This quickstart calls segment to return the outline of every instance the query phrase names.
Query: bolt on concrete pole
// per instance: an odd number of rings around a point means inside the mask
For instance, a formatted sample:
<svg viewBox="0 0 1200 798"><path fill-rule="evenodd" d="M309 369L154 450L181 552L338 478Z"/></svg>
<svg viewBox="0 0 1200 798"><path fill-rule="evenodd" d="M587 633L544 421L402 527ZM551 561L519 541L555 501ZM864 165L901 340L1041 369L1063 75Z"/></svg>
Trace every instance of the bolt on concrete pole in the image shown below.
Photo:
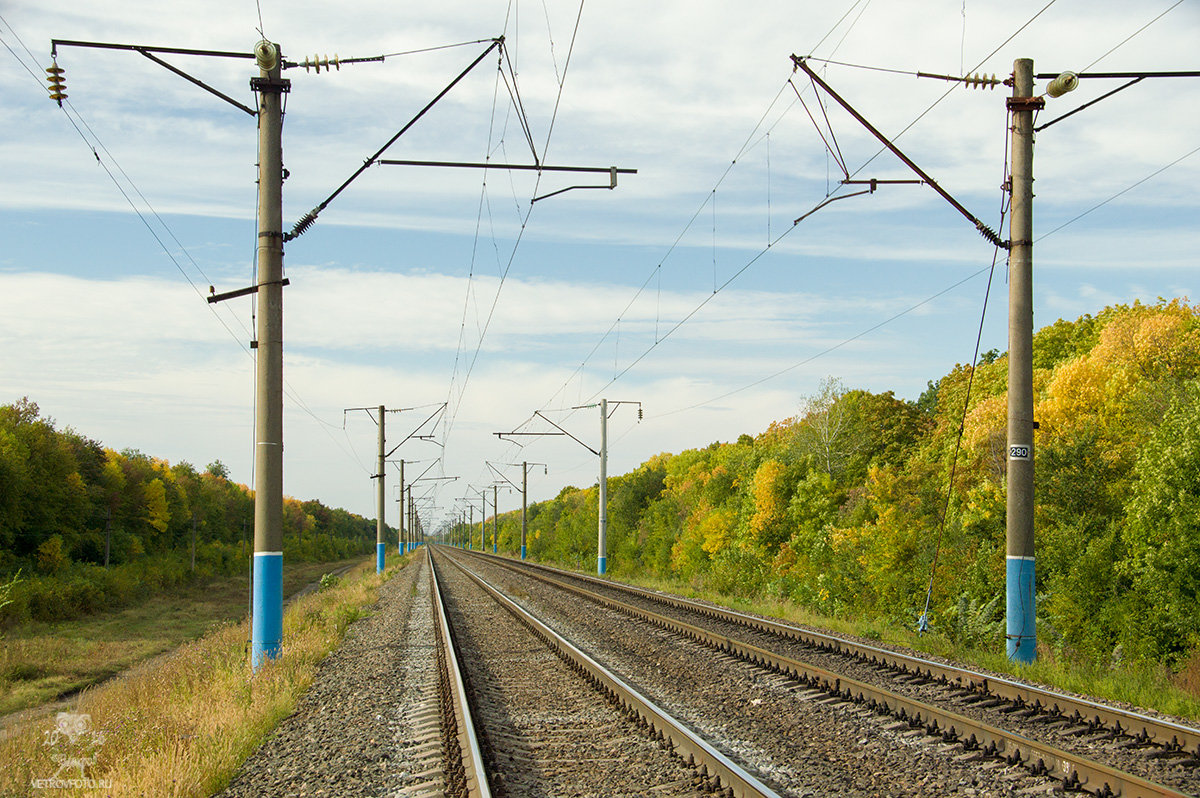
<svg viewBox="0 0 1200 798"><path fill-rule="evenodd" d="M600 455L598 527L598 553L597 570L599 575L604 575L606 571L607 498L607 399L600 399L600 428L601 432Z"/></svg>
<svg viewBox="0 0 1200 798"><path fill-rule="evenodd" d="M526 545L527 537L527 469L528 463L523 461L522 466L522 503L521 526L521 534L520 555L522 560L526 560L527 549Z"/></svg>
<svg viewBox="0 0 1200 798"><path fill-rule="evenodd" d="M385 513L386 496L385 489L386 450L385 433L385 406L381 405L377 408L379 415L378 424L377 493L377 524L376 555L377 573L381 573L384 569L386 553L386 536Z"/></svg>
<svg viewBox="0 0 1200 798"><path fill-rule="evenodd" d="M1032 300L1033 102L1033 63L1031 59L1017 59L1014 64L1011 161L1011 244L1009 258L1009 352L1007 438L1008 446L1006 516L1006 648L1008 659L1020 662L1032 662L1036 657L1035 560L1034 533L1034 434L1032 366L1033 305Z"/></svg>
<svg viewBox="0 0 1200 798"><path fill-rule="evenodd" d="M281 55L278 45L263 40L256 48L256 60L259 67L258 160L258 192L257 281L258 315L256 371L254 564L253 571L251 667L256 671L266 660L276 658L280 653L282 633L283 363L283 319L282 296L283 262L282 201L282 98L287 82L280 79Z"/></svg>

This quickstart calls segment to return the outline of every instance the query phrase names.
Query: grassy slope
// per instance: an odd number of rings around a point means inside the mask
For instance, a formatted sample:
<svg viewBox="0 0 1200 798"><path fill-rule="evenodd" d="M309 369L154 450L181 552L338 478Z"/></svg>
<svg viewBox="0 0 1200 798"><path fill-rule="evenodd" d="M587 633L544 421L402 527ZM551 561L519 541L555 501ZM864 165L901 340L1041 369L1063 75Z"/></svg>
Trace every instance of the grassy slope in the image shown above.
<svg viewBox="0 0 1200 798"><path fill-rule="evenodd" d="M73 703L72 711L88 715L90 729L72 749L70 740L58 740L55 747L45 745L48 723L25 723L0 741L0 795L35 795L33 779L49 779L56 771L55 752L80 750L96 758L86 766L86 779L96 781L72 790L72 794L106 796L176 796L188 798L210 795L224 787L245 759L292 709L314 677L320 661L339 644L350 623L369 612L383 583L419 555L389 556L388 570L378 576L370 559L360 563L331 588L306 595L285 609L281 656L251 675L245 653L246 623L216 625L198 641L182 644L173 654L98 687L84 691Z"/></svg>
<svg viewBox="0 0 1200 798"><path fill-rule="evenodd" d="M33 623L11 630L0 641L0 715L36 706L104 680L141 661L200 637L215 625L244 620L248 609L248 588L245 576L215 578L205 585L190 586L174 594L156 596L142 604L61 623ZM284 566L284 593L286 597L340 566L359 562L362 558L331 563L291 563Z"/></svg>

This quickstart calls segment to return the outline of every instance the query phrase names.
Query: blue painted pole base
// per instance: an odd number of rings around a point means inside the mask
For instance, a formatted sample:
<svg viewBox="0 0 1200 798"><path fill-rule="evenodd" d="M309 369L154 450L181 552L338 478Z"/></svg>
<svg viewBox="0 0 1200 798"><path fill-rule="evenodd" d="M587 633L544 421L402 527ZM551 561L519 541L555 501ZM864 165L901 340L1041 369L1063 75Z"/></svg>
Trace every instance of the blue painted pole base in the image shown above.
<svg viewBox="0 0 1200 798"><path fill-rule="evenodd" d="M377 573L380 573L384 570L386 554L386 544L382 543L377 543L376 550L376 555Z"/></svg>
<svg viewBox="0 0 1200 798"><path fill-rule="evenodd" d="M604 575L606 572L606 557L600 556L602 557L598 557L598 562L597 571L599 575Z"/></svg>
<svg viewBox="0 0 1200 798"><path fill-rule="evenodd" d="M496 554L497 552L497 545L495 542L493 545L493 554Z"/></svg>
<svg viewBox="0 0 1200 798"><path fill-rule="evenodd" d="M1006 559L1006 652L1009 660L1022 663L1032 663L1036 658L1036 615L1035 558L1011 556Z"/></svg>
<svg viewBox="0 0 1200 798"><path fill-rule="evenodd" d="M527 550L525 545L521 545L521 560L525 560L526 558Z"/></svg>
<svg viewBox="0 0 1200 798"><path fill-rule="evenodd" d="M282 552L255 552L253 559L253 578L251 628L251 670L256 672L266 661L277 658L281 652L282 622Z"/></svg>

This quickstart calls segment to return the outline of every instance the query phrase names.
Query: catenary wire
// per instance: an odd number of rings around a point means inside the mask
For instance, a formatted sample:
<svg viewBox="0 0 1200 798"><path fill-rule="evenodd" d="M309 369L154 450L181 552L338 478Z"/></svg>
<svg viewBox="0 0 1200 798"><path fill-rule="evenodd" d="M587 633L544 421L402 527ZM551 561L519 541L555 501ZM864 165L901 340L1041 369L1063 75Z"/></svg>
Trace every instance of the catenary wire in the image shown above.
<svg viewBox="0 0 1200 798"><path fill-rule="evenodd" d="M705 407L770 381L811 363L860 339L913 312L947 294L988 271L990 267L983 267L935 293L881 321L851 336L785 368L729 391L696 403L664 412L645 416L649 418L665 417Z"/></svg>
<svg viewBox="0 0 1200 798"><path fill-rule="evenodd" d="M1035 243L1039 242L1046 238L1079 221L1088 215L1180 163L1200 151L1200 147L1196 147L1178 158L1160 168L1067 221L1036 238Z"/></svg>
<svg viewBox="0 0 1200 798"><path fill-rule="evenodd" d="M1119 43L1102 55L1093 61L1081 71L1086 72L1144 31L1168 13L1173 10L1184 2L1184 0L1179 0L1139 28Z"/></svg>
<svg viewBox="0 0 1200 798"><path fill-rule="evenodd" d="M472 374L481 352L505 283L515 260L526 231L534 206L531 202L522 220L507 262L502 271L498 285L474 351L464 374L453 413L448 413L448 419L443 429L444 440L448 437L462 403ZM576 18L568 51L558 85L554 107L548 127L542 154L543 159L548 155L554 127L578 33L582 16L585 0L580 0L579 10ZM531 196L536 196L542 178L540 171L537 176Z"/></svg>
<svg viewBox="0 0 1200 798"><path fill-rule="evenodd" d="M663 265L678 247L710 202L714 192L721 186L740 159L751 147L757 133L786 90L788 83L785 81L742 144L731 161L722 172L710 191L704 198L643 282L616 318L624 317L645 291L655 277L659 277L659 291L661 296L661 270ZM542 405L541 409L545 409L580 375L592 358L616 328L617 321L614 321L596 343L581 363L567 378L564 382ZM655 343L665 338L658 335L656 318Z"/></svg>

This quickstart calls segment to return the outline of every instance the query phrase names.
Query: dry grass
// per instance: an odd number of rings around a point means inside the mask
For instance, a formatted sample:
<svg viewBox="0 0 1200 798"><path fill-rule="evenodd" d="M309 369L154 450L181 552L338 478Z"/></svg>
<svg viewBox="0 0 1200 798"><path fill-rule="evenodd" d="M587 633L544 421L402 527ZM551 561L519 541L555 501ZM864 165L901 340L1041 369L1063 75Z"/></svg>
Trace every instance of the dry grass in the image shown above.
<svg viewBox="0 0 1200 798"><path fill-rule="evenodd" d="M67 739L51 740L52 720L19 729L0 743L0 795L43 793L31 787L33 779L50 779L60 767L53 757L68 753L95 755L95 761L85 768L84 777L95 781L70 790L72 795L153 796L206 796L224 787L240 765L281 719L291 712L299 696L311 684L318 663L340 642L347 627L375 602L379 586L413 555L395 560L381 578L367 562L347 574L336 587L297 599L285 613L282 655L252 676L249 672L246 623L224 624L197 641L182 645L171 656L81 694L71 711L90 715L93 733L79 735L74 745ZM63 778L77 775L77 771L68 771Z"/></svg>

